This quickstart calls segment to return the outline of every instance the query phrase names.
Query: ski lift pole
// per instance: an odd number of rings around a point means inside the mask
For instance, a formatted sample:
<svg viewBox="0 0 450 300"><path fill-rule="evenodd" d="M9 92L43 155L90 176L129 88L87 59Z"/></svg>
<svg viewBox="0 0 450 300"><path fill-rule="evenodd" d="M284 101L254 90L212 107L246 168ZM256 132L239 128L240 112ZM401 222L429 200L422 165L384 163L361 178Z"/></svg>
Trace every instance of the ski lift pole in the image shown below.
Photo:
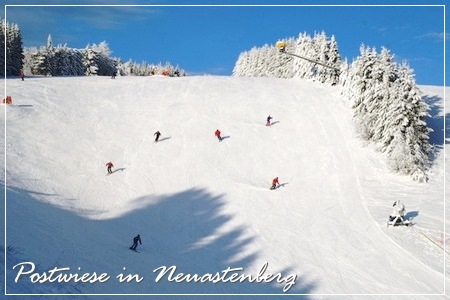
<svg viewBox="0 0 450 300"><path fill-rule="evenodd" d="M340 69L315 60L302 56L284 51L282 53L293 56L306 60L312 63L314 63L320 65L324 67L330 68L336 70L338 72L340 72Z"/></svg>
<svg viewBox="0 0 450 300"><path fill-rule="evenodd" d="M282 41L278 41L276 44L276 46L279 50L281 54L282 53L296 57L302 59L309 61L309 62L317 64L322 66L325 67L333 69L339 73L340 73L340 69L336 67L332 66L326 64L313 59L309 58L296 54L288 52L285 51L286 47L286 43Z"/></svg>

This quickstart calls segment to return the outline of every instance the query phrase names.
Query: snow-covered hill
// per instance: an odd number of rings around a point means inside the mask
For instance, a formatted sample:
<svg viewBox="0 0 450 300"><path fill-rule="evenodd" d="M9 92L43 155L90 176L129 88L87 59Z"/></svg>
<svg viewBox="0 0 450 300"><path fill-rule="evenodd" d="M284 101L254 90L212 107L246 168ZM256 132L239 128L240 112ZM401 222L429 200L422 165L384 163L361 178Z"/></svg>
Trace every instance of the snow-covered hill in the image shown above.
<svg viewBox="0 0 450 300"><path fill-rule="evenodd" d="M336 294L357 298L369 294L380 299L398 299L394 294L406 294L415 299L428 299L430 295L444 293L446 255L442 249L448 238L443 232L450 215L444 204L444 117L444 88L422 87L432 115L428 121L435 131L432 136L437 152L428 184L418 184L407 177L389 173L381 155L357 139L353 130L349 103L339 95L339 89L296 79L213 77L170 78L156 77L97 77L8 79L1 84L13 98L13 105L1 107L7 112L0 117L6 125L6 174L1 176L6 185L6 292L12 294L305 294L312 298ZM27 271L33 262L39 274L55 268L70 268L69 273L107 273L111 279L102 283L31 283L29 274L18 276L21 265ZM411 228L386 228L386 221L395 200L402 200L415 226ZM190 282L180 277L177 283L160 271L163 266L176 266L176 273L199 274L207 283ZM143 276L142 282L120 283L116 277L120 273ZM223 273L231 277L232 272L271 282L252 282L249 278L233 283ZM138 254L127 249L138 232L143 239ZM270 192L271 180L278 175L283 186ZM115 163L114 174L106 176L107 161ZM221 143L213 136L216 129L221 130L224 139ZM264 126L268 114L273 116L274 126ZM158 129L162 134L160 142L154 143L154 134ZM217 272L224 276L215 283L210 280ZM268 273L281 274L273 278L266 278Z"/></svg>

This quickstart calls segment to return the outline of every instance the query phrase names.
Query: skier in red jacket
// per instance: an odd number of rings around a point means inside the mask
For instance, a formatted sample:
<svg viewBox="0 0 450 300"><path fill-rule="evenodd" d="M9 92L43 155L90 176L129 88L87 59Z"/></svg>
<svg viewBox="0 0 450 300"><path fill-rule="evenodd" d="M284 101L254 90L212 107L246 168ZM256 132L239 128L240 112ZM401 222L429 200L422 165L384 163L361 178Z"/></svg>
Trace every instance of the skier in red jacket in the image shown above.
<svg viewBox="0 0 450 300"><path fill-rule="evenodd" d="M111 161L106 164L107 168L108 174L112 174L111 168L115 166L113 164Z"/></svg>
<svg viewBox="0 0 450 300"><path fill-rule="evenodd" d="M221 133L218 129L215 131L215 136L220 140L218 141L222 141L221 134Z"/></svg>
<svg viewBox="0 0 450 300"><path fill-rule="evenodd" d="M273 179L272 184L272 185L271 189L275 189L277 186L277 184L279 188L280 184L278 178L279 177L277 177Z"/></svg>

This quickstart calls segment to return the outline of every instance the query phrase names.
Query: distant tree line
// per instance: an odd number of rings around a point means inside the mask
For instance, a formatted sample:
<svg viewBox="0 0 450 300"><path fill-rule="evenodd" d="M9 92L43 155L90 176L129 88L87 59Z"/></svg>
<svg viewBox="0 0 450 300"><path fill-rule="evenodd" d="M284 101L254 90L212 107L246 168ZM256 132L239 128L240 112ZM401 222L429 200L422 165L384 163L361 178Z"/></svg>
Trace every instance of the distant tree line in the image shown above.
<svg viewBox="0 0 450 300"><path fill-rule="evenodd" d="M25 54L25 68L27 72L34 75L57 76L71 76L94 75L102 75L111 76L117 73L117 60L110 58L110 50L106 42L102 42L98 45L89 45L84 49L76 49L70 48L65 45L54 46L50 35L49 34L46 45L39 48L26 48L24 52Z"/></svg>
<svg viewBox="0 0 450 300"><path fill-rule="evenodd" d="M158 75L177 76L185 76L188 74L182 69L169 63L161 64L137 63L130 60L126 62L122 62L120 58L111 57L112 52L109 48L108 44L104 41L98 44L88 45L83 49L77 49L71 48L66 45L60 45L54 46L51 35L48 35L47 44L38 48L34 47L27 48L23 48L20 27L16 24L10 24L5 21L0 19L0 70L2 76L18 76L23 69L26 74L52 76L93 76L97 75L102 76L110 76L114 75L127 76L131 75L138 76ZM6 54L6 68L5 65L5 52Z"/></svg>
<svg viewBox="0 0 450 300"><path fill-rule="evenodd" d="M405 63L399 64L394 61L394 56L384 47L379 54L375 49L361 45L360 54L350 65L345 61L341 61L337 43L334 37L327 38L324 32L317 33L312 37L304 33L295 38L289 38L285 40L286 52L293 53L338 68L340 72L308 61L283 54L274 46L265 45L240 54L233 71L233 76L248 76L257 77L266 76L280 78L302 78L333 85L338 85L343 96L350 101L353 111L353 117L356 130L360 137L364 140L374 144L378 150L386 155L388 164L393 171L410 175L416 181L426 181L432 147L429 142L429 135L432 129L428 128L425 119L428 115L429 107L422 99L420 91L415 81L413 70Z"/></svg>
<svg viewBox="0 0 450 300"><path fill-rule="evenodd" d="M25 69L34 75L59 76L80 76L84 75L91 76L116 76L143 76L156 75L179 76L187 76L186 72L180 68L173 66L169 63L164 64L149 64L145 62L139 63L131 61L124 62L119 58L111 57L111 51L107 43L104 41L99 44L88 45L83 49L78 49L70 48L65 45L54 46L50 34L46 45L39 48L26 48L24 52L25 56Z"/></svg>

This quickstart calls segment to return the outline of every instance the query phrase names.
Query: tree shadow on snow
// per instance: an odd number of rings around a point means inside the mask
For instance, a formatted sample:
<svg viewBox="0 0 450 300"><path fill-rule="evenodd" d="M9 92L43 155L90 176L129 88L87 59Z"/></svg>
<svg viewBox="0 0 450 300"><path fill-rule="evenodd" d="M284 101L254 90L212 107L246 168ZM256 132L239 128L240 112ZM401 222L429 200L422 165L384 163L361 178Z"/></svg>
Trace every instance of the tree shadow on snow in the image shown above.
<svg viewBox="0 0 450 300"><path fill-rule="evenodd" d="M296 269L292 266L281 269L273 264L274 257L264 257L262 253L256 252L252 246L258 238L243 224L239 225L233 220L234 216L224 212L226 195L214 195L201 188L194 188L172 194L162 195L146 195L131 201L132 211L110 219L96 220L93 212L82 215L47 204L35 198L32 192L12 187L7 187L7 246L14 245L22 251L20 257L12 252L7 254L7 293L78 293L109 294L113 293L128 294L231 294L237 296L241 294L263 294L282 295L286 281L279 283L252 283L248 281L231 283L227 282L170 282L167 275L157 282L158 268L176 266L176 274L221 274L229 268L244 268L239 274L256 276L266 261L269 262L266 273L281 274L285 281L291 275L297 275L295 283L287 294L310 294L314 292L315 283L304 274L303 270ZM12 271L13 261L36 261L36 270L41 272L57 267L70 267L72 271L79 267L86 271L111 274L111 279L105 283L87 284L45 284L31 285L25 280L14 282L17 271ZM122 271L126 267L126 274L139 274L145 278L142 282L119 283L114 277ZM139 233L143 244L138 246L138 254L128 250L134 236ZM47 230L37 230L35 226L48 226ZM249 297L245 299L259 299L259 296ZM216 296L212 299L221 299Z"/></svg>
<svg viewBox="0 0 450 300"><path fill-rule="evenodd" d="M441 148L444 144L444 117L442 113L443 107L439 106L443 101L441 97L435 96L423 96L421 99L429 105L430 110L429 112L430 116L425 119L427 126L434 130L430 134L430 141L429 139L430 144L434 145ZM448 113L445 118L448 125L448 121L449 115L448 117Z"/></svg>
<svg viewBox="0 0 450 300"><path fill-rule="evenodd" d="M446 126L445 131L445 144L450 144L450 114L446 114L445 117L445 122Z"/></svg>

